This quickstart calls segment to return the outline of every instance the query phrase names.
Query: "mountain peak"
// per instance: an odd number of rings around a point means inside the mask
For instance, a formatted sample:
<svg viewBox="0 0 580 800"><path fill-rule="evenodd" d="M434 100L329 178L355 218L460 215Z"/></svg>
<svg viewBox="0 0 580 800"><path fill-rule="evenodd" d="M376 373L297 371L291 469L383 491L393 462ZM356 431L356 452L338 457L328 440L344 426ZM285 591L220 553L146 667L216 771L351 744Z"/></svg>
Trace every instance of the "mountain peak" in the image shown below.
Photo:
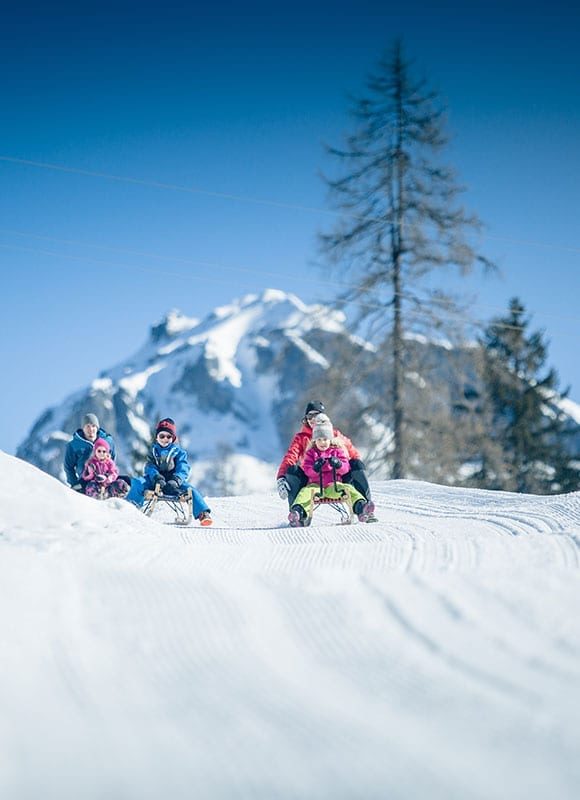
<svg viewBox="0 0 580 800"><path fill-rule="evenodd" d="M307 307L296 295L276 289L266 289L260 293L250 293L234 300L229 304L215 308L210 316L213 320L226 318L238 313L249 308L281 306L293 308L303 312L307 311Z"/></svg>
<svg viewBox="0 0 580 800"><path fill-rule="evenodd" d="M152 341L158 342L176 337L192 329L199 324L199 319L188 317L177 309L172 309L157 323L151 327L150 334Z"/></svg>

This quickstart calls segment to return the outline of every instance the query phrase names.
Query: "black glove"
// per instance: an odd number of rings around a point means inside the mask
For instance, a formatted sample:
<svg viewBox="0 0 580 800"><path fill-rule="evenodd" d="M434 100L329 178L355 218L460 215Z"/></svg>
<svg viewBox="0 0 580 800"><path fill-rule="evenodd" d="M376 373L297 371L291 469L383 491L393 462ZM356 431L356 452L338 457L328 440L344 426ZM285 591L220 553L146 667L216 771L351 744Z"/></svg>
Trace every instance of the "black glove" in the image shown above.
<svg viewBox="0 0 580 800"><path fill-rule="evenodd" d="M172 495L177 495L179 491L179 484L178 479L174 478L166 482L165 487L165 493Z"/></svg>
<svg viewBox="0 0 580 800"><path fill-rule="evenodd" d="M163 490L166 484L166 479L159 473L154 477L153 481L156 487L157 485L161 491L162 490Z"/></svg>
<svg viewBox="0 0 580 800"><path fill-rule="evenodd" d="M329 458L329 463L332 467L336 469L339 468L342 464L341 460L336 456L333 456Z"/></svg>
<svg viewBox="0 0 580 800"><path fill-rule="evenodd" d="M99 474L95 476L95 478L98 483L102 483L105 482L106 478L106 476L102 474Z"/></svg>
<svg viewBox="0 0 580 800"><path fill-rule="evenodd" d="M315 460L313 464L313 468L316 472L320 473L325 462L325 458L319 458Z"/></svg>

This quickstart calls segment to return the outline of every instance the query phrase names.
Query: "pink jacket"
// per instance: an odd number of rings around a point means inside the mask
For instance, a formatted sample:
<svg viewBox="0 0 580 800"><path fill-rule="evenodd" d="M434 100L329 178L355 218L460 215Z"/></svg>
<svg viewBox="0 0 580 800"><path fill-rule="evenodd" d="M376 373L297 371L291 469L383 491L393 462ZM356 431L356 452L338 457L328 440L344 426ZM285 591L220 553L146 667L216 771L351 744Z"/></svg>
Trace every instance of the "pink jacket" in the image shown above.
<svg viewBox="0 0 580 800"><path fill-rule="evenodd" d="M102 482L106 487L118 479L118 470L112 458L108 458L104 460L97 459L96 456L91 456L87 461L83 470L82 477L85 481L95 481L99 475L104 475L106 479Z"/></svg>
<svg viewBox="0 0 580 800"><path fill-rule="evenodd" d="M312 432L312 428L305 422L300 431L295 434L287 451L279 467L276 478L279 478L284 476L290 466L295 465L303 466L302 462L305 455L311 442ZM349 459L361 459L360 454L351 441L351 440L335 428L334 431L334 437L340 440L340 441L347 451Z"/></svg>
<svg viewBox="0 0 580 800"><path fill-rule="evenodd" d="M348 472L350 467L347 452L337 443L333 440L330 447L323 451L319 451L315 444L307 450L302 467L310 482L320 485L320 473L322 476L323 489L332 484L334 480L334 472L336 475L337 479ZM314 471L314 462L320 458L325 459L321 473ZM332 457L340 458L341 465L334 470L327 460Z"/></svg>

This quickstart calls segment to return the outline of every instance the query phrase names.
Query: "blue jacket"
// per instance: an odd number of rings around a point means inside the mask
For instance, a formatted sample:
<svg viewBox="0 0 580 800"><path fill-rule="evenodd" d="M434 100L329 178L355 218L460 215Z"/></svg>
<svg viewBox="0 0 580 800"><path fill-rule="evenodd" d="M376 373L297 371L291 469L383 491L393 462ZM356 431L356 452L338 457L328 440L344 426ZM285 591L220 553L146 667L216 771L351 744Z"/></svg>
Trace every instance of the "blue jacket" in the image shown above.
<svg viewBox="0 0 580 800"><path fill-rule="evenodd" d="M77 429L72 439L68 444L65 451L64 464L66 479L69 485L73 486L79 483L86 462L92 453L94 443L87 439L84 435L82 429ZM112 460L115 460L116 455L114 442L112 436L103 429L99 428L96 438L102 438L107 441L110 447Z"/></svg>
<svg viewBox="0 0 580 800"><path fill-rule="evenodd" d="M190 469L187 453L183 448L173 442L162 448L156 441L152 447L144 471L144 475L150 485L154 485L156 476L160 474L167 480L176 479L180 485L185 483L189 477Z"/></svg>

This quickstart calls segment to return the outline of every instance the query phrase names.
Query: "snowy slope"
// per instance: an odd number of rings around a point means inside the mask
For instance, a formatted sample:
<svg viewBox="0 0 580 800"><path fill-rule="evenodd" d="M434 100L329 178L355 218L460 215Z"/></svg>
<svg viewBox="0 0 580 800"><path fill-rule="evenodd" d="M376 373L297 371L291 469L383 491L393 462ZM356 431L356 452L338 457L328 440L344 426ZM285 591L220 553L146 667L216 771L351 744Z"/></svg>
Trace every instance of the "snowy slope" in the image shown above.
<svg viewBox="0 0 580 800"><path fill-rule="evenodd" d="M27 463L0 453L0 796L3 800L209 798L378 798L573 800L580 790L580 619L580 495L536 497L453 489L406 481L375 484L380 524L335 527L331 509L324 509L309 530L282 528L285 506L274 494L210 499L216 527L179 529L146 518L122 500L99 502L77 495Z"/></svg>

